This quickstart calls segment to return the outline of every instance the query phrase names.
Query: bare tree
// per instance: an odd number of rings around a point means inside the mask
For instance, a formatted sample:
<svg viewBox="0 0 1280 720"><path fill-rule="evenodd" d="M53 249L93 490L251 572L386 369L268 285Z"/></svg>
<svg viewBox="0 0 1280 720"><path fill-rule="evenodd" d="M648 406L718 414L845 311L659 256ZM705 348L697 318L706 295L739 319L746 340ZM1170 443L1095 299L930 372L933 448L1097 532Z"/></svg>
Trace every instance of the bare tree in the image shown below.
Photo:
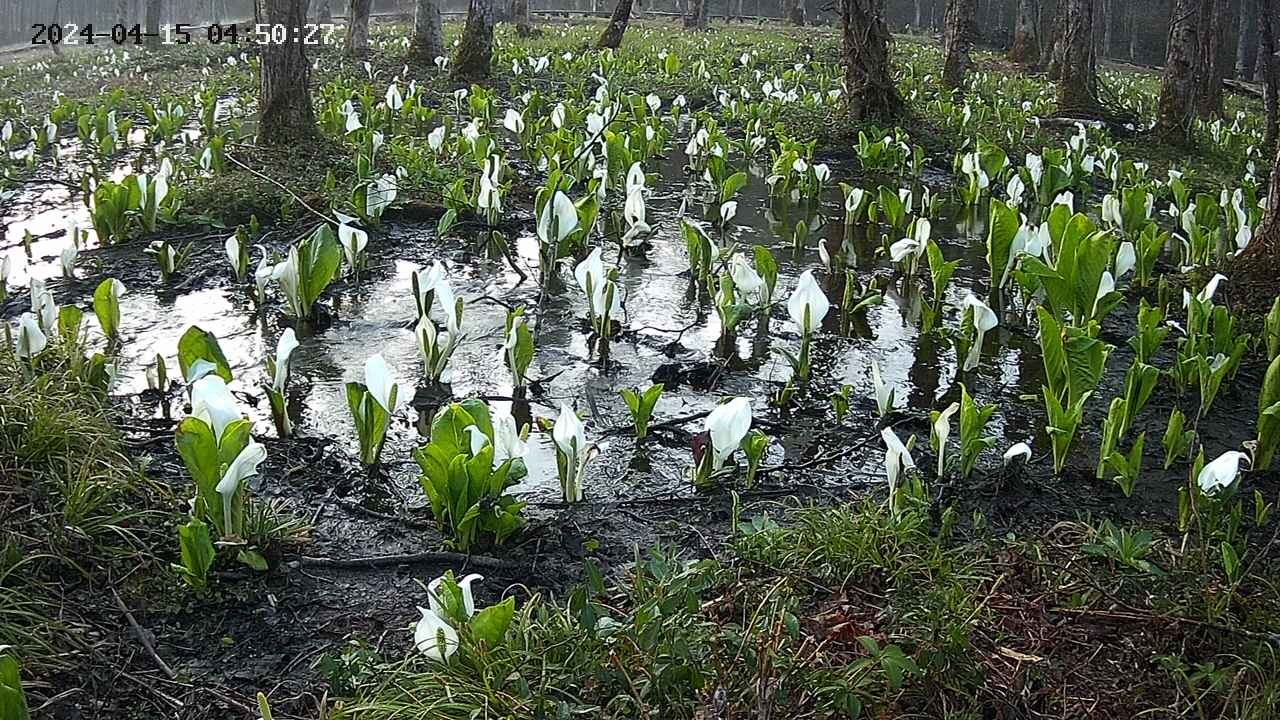
<svg viewBox="0 0 1280 720"><path fill-rule="evenodd" d="M372 0L350 0L349 6L346 51L349 56L362 57L368 53L369 33L369 23Z"/></svg>
<svg viewBox="0 0 1280 720"><path fill-rule="evenodd" d="M1241 80L1248 80L1252 75L1256 35L1259 23L1258 13L1259 9L1258 0L1240 0L1239 23L1237 37L1237 48L1234 77Z"/></svg>
<svg viewBox="0 0 1280 720"><path fill-rule="evenodd" d="M444 44L439 0L415 0L415 18L413 38L410 47L410 56L416 63L427 64L432 63L436 57L447 56Z"/></svg>
<svg viewBox="0 0 1280 720"><path fill-rule="evenodd" d="M491 68L495 11L494 0L470 0L466 21L462 37L455 56L453 74L455 80L468 81L489 76Z"/></svg>
<svg viewBox="0 0 1280 720"><path fill-rule="evenodd" d="M315 120L308 87L310 66L305 55L304 43L287 42L278 44L270 43L261 46L261 84L258 141L265 145L281 145L296 142L313 134L315 129ZM300 28L307 19L308 0L262 0L266 23Z"/></svg>
<svg viewBox="0 0 1280 720"><path fill-rule="evenodd" d="M947 0L944 22L944 32L943 36L944 56L943 83L947 88L956 88L960 87L971 64L970 52L972 48L976 27L977 0Z"/></svg>
<svg viewBox="0 0 1280 720"><path fill-rule="evenodd" d="M1200 6L1204 0L1175 0L1170 21L1169 38L1159 100L1157 118L1154 131L1166 141L1182 145L1188 143L1195 110L1195 98L1199 83L1196 72L1199 53Z"/></svg>
<svg viewBox="0 0 1280 720"><path fill-rule="evenodd" d="M161 38L159 37L163 0L146 0L144 21L148 44L151 45L158 45Z"/></svg>
<svg viewBox="0 0 1280 720"><path fill-rule="evenodd" d="M129 26L131 18L131 4L130 0L117 0L116 5L115 19L118 24Z"/></svg>
<svg viewBox="0 0 1280 720"><path fill-rule="evenodd" d="M1012 62L1033 67L1039 64L1040 58L1040 49L1038 33L1038 0L1019 0L1012 45L1008 54L1008 59Z"/></svg>
<svg viewBox="0 0 1280 720"><path fill-rule="evenodd" d="M618 0L610 20L597 45L598 48L608 48L617 49L621 44L631 15L633 0Z"/></svg>
<svg viewBox="0 0 1280 720"><path fill-rule="evenodd" d="M1097 91L1098 83L1093 37L1095 0L1065 0L1057 52L1058 76L1058 110L1060 114L1084 117L1097 117L1103 114Z"/></svg>
<svg viewBox="0 0 1280 720"><path fill-rule="evenodd" d="M840 0L847 105L850 117L855 122L875 118L892 118L901 115L904 104L889 73L889 33L881 14L882 0Z"/></svg>
<svg viewBox="0 0 1280 720"><path fill-rule="evenodd" d="M315 14L317 23L331 23L333 15L331 0L318 0L317 5L317 10Z"/></svg>

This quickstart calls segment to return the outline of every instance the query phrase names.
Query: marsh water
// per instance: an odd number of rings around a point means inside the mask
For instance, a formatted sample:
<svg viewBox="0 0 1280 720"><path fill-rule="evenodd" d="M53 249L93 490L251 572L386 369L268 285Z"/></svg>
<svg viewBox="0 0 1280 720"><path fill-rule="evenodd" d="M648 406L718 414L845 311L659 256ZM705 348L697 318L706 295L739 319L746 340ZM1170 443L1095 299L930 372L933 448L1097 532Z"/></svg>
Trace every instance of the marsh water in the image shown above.
<svg viewBox="0 0 1280 720"><path fill-rule="evenodd" d="M298 437L326 438L355 456L356 441L344 391L346 381L362 381L365 359L381 352L398 376L400 402L383 456L387 475L367 488L371 506L394 502L423 503L412 455L434 406L410 402L424 378L412 327L416 317L410 273L437 260L446 264L454 290L465 299L464 340L451 360L453 398L482 397L509 404L513 388L500 351L507 306L523 305L533 314L537 348L529 376L538 386L515 410L517 416L554 419L562 402L573 406L588 422L588 436L605 442L601 455L588 469L587 497L596 502L695 492L686 475L692 464L690 433L702 430L699 418L636 447L619 389L666 382L652 422L706 411L725 396L751 397L756 422L772 439L765 466L809 463L804 478L810 483L882 482L883 474L871 375L873 359L896 392L896 406L919 415L958 398L955 349L937 336L920 334L920 288L904 286L878 251L884 227L846 227L838 180L858 184L843 164L832 161L833 180L817 203L771 200L762 165L752 166L733 227L723 236L706 224L718 244L766 245L779 261L780 275L771 320L743 322L730 353L717 352L720 325L710 300L692 288L679 213L697 220L716 209L708 186L685 166L688 161L678 147L649 162L648 222L656 229L644 254L619 254L616 243L606 244L607 264L618 263L625 313L622 334L611 342L608 363L602 364L591 347L585 301L565 263L561 288L545 293L537 282L537 244L531 215L523 208L525 232L512 243L526 279L504 259L492 259L477 251L484 238L473 230L438 240L434 223L399 222L393 209L370 238L367 267L358 279L344 277L326 295L334 320L330 326L306 336L293 357L288 397ZM59 303L89 307L93 287L112 274L125 281L119 373L114 390L142 413L160 416L160 409L143 401L146 369L160 353L176 377L176 340L192 324L216 335L236 375L232 388L247 401L259 434L274 434L261 387L268 379L264 361L273 354L283 318L274 302L260 312L251 299L251 283L233 283L221 243L230 230L210 229L195 239L190 269L165 287L143 241L97 249L91 231L72 280L61 278L58 258L71 224L88 229L89 218L78 191L57 184L35 183L17 192L4 209L4 250L14 261L6 317L26 310L28 277L45 278ZM1035 424L1014 419L1019 395L1038 392L1041 371L1038 346L1009 316L988 338L981 367L963 379L974 396L1012 410L998 413L988 429L1005 446L1037 436ZM800 339L784 305L802 270L814 268L834 306L813 343L813 380L790 411L778 411L769 402L792 372L779 349L796 349ZM954 307L969 293L986 294L983 221L960 209L944 209L932 232L949 259L963 259L948 291ZM534 425L528 458L529 476L513 491L536 504L555 504L560 495L551 436ZM842 318L839 309L845 274L841 264L854 270L862 286L880 277L886 300L853 318ZM852 386L850 415L838 427L827 396L846 384ZM928 425L918 421L905 427L927 445ZM185 394L170 393L171 414L182 416ZM801 219L811 230L798 248L792 236ZM269 237L277 250L295 238L278 231ZM34 238L30 261L21 246L27 232Z"/></svg>

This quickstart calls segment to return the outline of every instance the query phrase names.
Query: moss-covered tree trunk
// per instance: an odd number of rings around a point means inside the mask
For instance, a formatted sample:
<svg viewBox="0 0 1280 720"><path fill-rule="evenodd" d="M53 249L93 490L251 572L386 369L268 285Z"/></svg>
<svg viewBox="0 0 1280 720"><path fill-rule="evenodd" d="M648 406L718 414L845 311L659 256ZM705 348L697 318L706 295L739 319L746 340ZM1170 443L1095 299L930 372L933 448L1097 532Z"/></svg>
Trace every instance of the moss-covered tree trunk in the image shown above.
<svg viewBox="0 0 1280 720"><path fill-rule="evenodd" d="M1197 76L1199 45L1199 10L1203 0L1175 0L1171 15L1169 38L1158 106L1158 112L1154 132L1167 142L1183 145L1189 143L1190 131L1195 112L1195 95L1200 82Z"/></svg>
<svg viewBox="0 0 1280 720"><path fill-rule="evenodd" d="M944 21L944 32L943 36L944 54L943 82L946 87L955 89L962 85L971 63L970 52L972 48L976 29L977 0L947 0Z"/></svg>
<svg viewBox="0 0 1280 720"><path fill-rule="evenodd" d="M258 142L265 145L281 145L296 142L314 134L315 120L308 87L310 66L305 55L305 46L300 42L261 45L261 72ZM300 27L306 23L308 0L263 0L264 22L285 27Z"/></svg>
<svg viewBox="0 0 1280 720"><path fill-rule="evenodd" d="M689 0L688 11L684 18L684 24L685 28L695 30L705 30L707 26L707 0Z"/></svg>
<svg viewBox="0 0 1280 720"><path fill-rule="evenodd" d="M633 0L618 0L610 20L597 45L598 49L608 48L615 49L619 48L624 36L632 10Z"/></svg>
<svg viewBox="0 0 1280 720"><path fill-rule="evenodd" d="M1038 34L1038 0L1019 0L1012 44L1007 57L1012 62L1031 67L1037 66L1040 61L1040 48Z"/></svg>
<svg viewBox="0 0 1280 720"><path fill-rule="evenodd" d="M890 75L889 60L889 33L881 14L882 0L840 0L847 105L850 117L855 122L871 119L892 119L902 114L903 102Z"/></svg>
<svg viewBox="0 0 1280 720"><path fill-rule="evenodd" d="M495 7L494 0L470 0L467 17L462 37L454 59L453 79L460 81L470 81L487 77L491 70L493 38L495 19Z"/></svg>
<svg viewBox="0 0 1280 720"><path fill-rule="evenodd" d="M530 0L512 0L512 5L511 10L518 36L524 38L531 37L533 34L530 12Z"/></svg>
<svg viewBox="0 0 1280 720"><path fill-rule="evenodd" d="M413 62L424 65L432 64L436 57L447 56L443 38L441 14L439 0L415 0L414 32L410 47L410 57Z"/></svg>
<svg viewBox="0 0 1280 720"><path fill-rule="evenodd" d="M1060 114L1076 117L1097 117L1103 114L1097 91L1096 55L1093 40L1095 0L1065 0L1058 54L1058 110Z"/></svg>
<svg viewBox="0 0 1280 720"><path fill-rule="evenodd" d="M1223 107L1223 82L1224 75L1221 53L1226 22L1227 0L1202 0L1200 14L1199 67L1196 74L1199 84L1196 94L1196 110L1201 117L1221 116Z"/></svg>
<svg viewBox="0 0 1280 720"><path fill-rule="evenodd" d="M784 14L790 24L797 26L804 26L806 21L805 0L784 0L783 5Z"/></svg>

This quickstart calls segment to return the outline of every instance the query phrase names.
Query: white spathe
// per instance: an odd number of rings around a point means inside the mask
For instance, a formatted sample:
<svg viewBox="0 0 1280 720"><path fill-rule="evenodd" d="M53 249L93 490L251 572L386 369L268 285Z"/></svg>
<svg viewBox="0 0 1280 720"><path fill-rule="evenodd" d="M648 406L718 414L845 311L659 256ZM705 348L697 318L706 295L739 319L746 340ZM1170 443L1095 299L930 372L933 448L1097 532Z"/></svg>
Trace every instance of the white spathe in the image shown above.
<svg viewBox="0 0 1280 720"><path fill-rule="evenodd" d="M293 353L300 345L293 328L287 328L278 340L274 364L275 368L273 380L273 389L278 392L283 392L289 373L289 364Z"/></svg>
<svg viewBox="0 0 1280 720"><path fill-rule="evenodd" d="M258 466L265 460L267 453L265 447L250 439L248 443L231 463L216 486L216 490L221 497L223 506L224 536L233 536L232 507L234 498L244 481L257 474Z"/></svg>
<svg viewBox="0 0 1280 720"><path fill-rule="evenodd" d="M822 322L830 310L830 303L814 278L812 270L807 270L798 279L797 286L788 300L787 307L790 317L799 327L802 335L810 335Z"/></svg>
<svg viewBox="0 0 1280 720"><path fill-rule="evenodd" d="M394 412L392 393L396 388L395 375L381 354L376 354L367 360L365 366L365 385L373 399L389 414Z"/></svg>
<svg viewBox="0 0 1280 720"><path fill-rule="evenodd" d="M430 659L437 662L446 662L457 650L459 642L458 634L451 625L429 608L419 608L423 616L415 626L414 641L416 649Z"/></svg>
<svg viewBox="0 0 1280 720"><path fill-rule="evenodd" d="M716 407L705 420L704 429L710 434L713 456L712 471L718 471L739 446L749 430L752 422L752 414L750 402L747 398L738 397Z"/></svg>
<svg viewBox="0 0 1280 720"><path fill-rule="evenodd" d="M538 236L542 243L560 243L578 227L578 215L577 210L572 201L561 191L557 191L547 203L540 214L537 229Z"/></svg>
<svg viewBox="0 0 1280 720"><path fill-rule="evenodd" d="M40 327L35 315L29 311L22 314L19 320L16 342L16 356L26 359L30 359L42 352L47 346L47 337Z"/></svg>
<svg viewBox="0 0 1280 720"><path fill-rule="evenodd" d="M215 442L221 443L223 434L227 426L236 421L242 419L242 415L233 396L222 377L215 374L206 374L194 383L191 388L192 415L206 423L213 431Z"/></svg>
<svg viewBox="0 0 1280 720"><path fill-rule="evenodd" d="M986 333L998 326L998 317L991 308L975 296L970 295L962 302L965 313L971 312L975 331L975 339L965 360L963 369L967 372L973 370L979 365L982 346Z"/></svg>
<svg viewBox="0 0 1280 720"><path fill-rule="evenodd" d="M1249 455L1239 451L1229 451L1224 453L1204 467L1197 477L1197 483L1202 492L1208 495L1215 495L1235 483L1240 473L1240 461L1249 461Z"/></svg>

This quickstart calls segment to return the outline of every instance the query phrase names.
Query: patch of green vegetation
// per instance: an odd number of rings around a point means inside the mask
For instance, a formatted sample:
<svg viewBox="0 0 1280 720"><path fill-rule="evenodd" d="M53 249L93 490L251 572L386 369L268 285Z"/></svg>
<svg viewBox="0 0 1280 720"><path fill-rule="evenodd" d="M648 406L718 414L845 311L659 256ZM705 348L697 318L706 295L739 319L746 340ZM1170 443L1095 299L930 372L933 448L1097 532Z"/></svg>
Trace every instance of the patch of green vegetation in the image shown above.
<svg viewBox="0 0 1280 720"><path fill-rule="evenodd" d="M167 514L160 509L173 501L168 489L145 478L117 430L108 419L109 403L97 384L85 380L63 344L53 345L41 356L38 371L16 357L7 341L0 355L0 463L0 645L12 646L22 663L24 676L69 667L95 642L89 629L94 608L102 606L114 573L121 575L151 562L152 548L164 537Z"/></svg>
<svg viewBox="0 0 1280 720"><path fill-rule="evenodd" d="M481 712L501 717L685 717L783 714L787 717L979 717L995 706L1019 715L1132 717L1136 715L1269 718L1280 692L1274 638L1264 632L1280 607L1274 570L1259 562L1248 592L1225 617L1208 611L1224 588L1172 540L1104 525L1064 524L1042 539L952 539L949 513L938 528L916 509L894 517L870 502L837 508L796 508L784 514L782 526L763 515L741 523L722 560L684 561L672 550L639 557L624 580L610 588L595 574L562 605L535 595L517 612L506 646L478 650L464 647L444 665L416 657L383 665L363 646L326 665L352 695L335 716L346 718L465 718Z"/></svg>

